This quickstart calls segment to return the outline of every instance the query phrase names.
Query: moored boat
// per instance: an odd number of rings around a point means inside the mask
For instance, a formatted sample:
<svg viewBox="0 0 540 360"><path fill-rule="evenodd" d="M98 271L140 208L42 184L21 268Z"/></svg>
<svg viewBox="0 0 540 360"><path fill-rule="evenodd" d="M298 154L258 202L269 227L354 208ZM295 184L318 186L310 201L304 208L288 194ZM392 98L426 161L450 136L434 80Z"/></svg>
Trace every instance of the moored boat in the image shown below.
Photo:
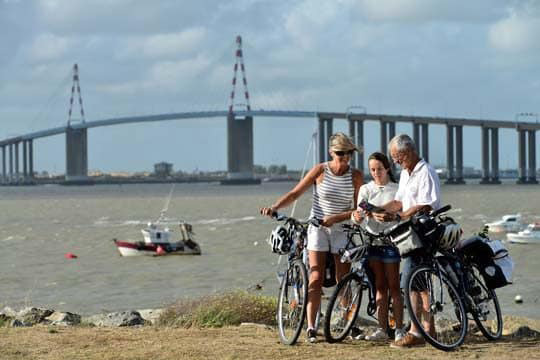
<svg viewBox="0 0 540 360"><path fill-rule="evenodd" d="M159 227L153 223L149 223L147 228L141 230L143 235L144 241L134 242L124 241L113 239L113 240L122 256L135 256L148 255L152 256L171 255L201 255L200 247L193 239L192 225L183 222L179 224L179 234L182 236L176 241L172 241L176 233L167 227Z"/></svg>
<svg viewBox="0 0 540 360"><path fill-rule="evenodd" d="M521 214L511 214L509 215L505 215L499 220L490 223L486 223L485 226L488 226L489 231L494 233L498 233L507 232L505 233L517 232L523 229L524 226L522 222Z"/></svg>
<svg viewBox="0 0 540 360"><path fill-rule="evenodd" d="M511 234L507 234L507 237L510 242L517 243L540 244L540 222L536 222L528 225L526 229L517 233Z"/></svg>

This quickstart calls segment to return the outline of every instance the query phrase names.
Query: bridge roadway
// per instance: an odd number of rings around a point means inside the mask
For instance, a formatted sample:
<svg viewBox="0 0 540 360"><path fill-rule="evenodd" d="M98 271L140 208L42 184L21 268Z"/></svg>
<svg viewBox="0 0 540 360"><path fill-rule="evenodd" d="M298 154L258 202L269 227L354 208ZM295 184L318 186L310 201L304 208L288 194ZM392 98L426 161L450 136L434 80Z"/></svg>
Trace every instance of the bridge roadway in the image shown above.
<svg viewBox="0 0 540 360"><path fill-rule="evenodd" d="M535 134L540 128L540 124L534 123L499 120L378 114L334 112L262 110L238 111L231 115L228 111L211 111L187 112L142 116L114 118L77 123L12 137L0 141L0 147L2 151L2 169L0 183L30 183L33 176L33 140L40 138L66 133L66 180L71 173L72 179L85 178L87 171L87 139L86 130L90 128L134 123L203 118L247 119L246 128L233 130L229 121L228 132L237 132L243 136L249 136L250 149L239 149L229 143L229 172L248 177L253 165L252 158L243 161L239 169L231 169L231 162L234 168L235 154L253 150L251 120L256 117L307 118L319 118L319 161L327 160L327 140L332 133L333 119L344 119L349 121L349 133L359 145L363 145L363 121L379 121L381 125L381 151L386 152L386 145L389 139L395 135L395 122L412 122L414 137L422 157L429 159L428 124L447 125L447 156L449 183L463 183L462 140L462 126L482 127L482 151L483 183L499 183L498 174L498 129L505 128L514 129L518 132L519 176L518 183L536 183L536 161L535 157L536 139ZM19 143L23 143L23 174L19 173ZM363 156L359 156L353 160L359 168L363 168ZM9 150L9 175L6 170L6 150ZM491 145L491 171L489 167L490 156L489 145ZM528 151L528 170L525 166ZM454 152L457 160L454 166Z"/></svg>

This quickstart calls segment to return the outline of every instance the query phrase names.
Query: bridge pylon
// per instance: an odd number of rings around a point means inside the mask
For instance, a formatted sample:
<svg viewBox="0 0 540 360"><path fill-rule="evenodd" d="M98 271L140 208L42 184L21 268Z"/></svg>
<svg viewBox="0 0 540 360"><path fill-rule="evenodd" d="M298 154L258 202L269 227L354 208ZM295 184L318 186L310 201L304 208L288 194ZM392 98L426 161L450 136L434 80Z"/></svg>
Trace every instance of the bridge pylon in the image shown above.
<svg viewBox="0 0 540 360"><path fill-rule="evenodd" d="M73 81L71 90L70 105L68 115L68 119L66 131L66 164L65 181L68 183L89 183L88 172L88 155L87 128L72 128L72 118L73 102L75 90L77 91L81 117L81 121L84 125L85 119L79 81L78 65L74 63L73 70Z"/></svg>
<svg viewBox="0 0 540 360"><path fill-rule="evenodd" d="M261 179L255 179L253 169L254 169L253 154L253 116L248 116L240 117L235 114L235 107L245 107L241 110L251 111L242 48L242 37L237 35L236 40L237 48L235 53L236 57L236 61L234 67L234 73L232 83L232 89L230 97L229 110L227 118L227 146L228 168L227 178L220 183L226 185L235 184L259 184ZM235 104L236 77L239 66L242 74L242 81L244 89L245 104Z"/></svg>

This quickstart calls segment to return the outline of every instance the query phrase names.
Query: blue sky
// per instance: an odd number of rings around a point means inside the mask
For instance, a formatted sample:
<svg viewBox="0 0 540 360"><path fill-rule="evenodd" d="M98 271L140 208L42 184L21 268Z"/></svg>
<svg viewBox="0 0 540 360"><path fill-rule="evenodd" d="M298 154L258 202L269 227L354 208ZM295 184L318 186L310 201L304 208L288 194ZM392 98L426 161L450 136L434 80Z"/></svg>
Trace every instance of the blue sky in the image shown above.
<svg viewBox="0 0 540 360"><path fill-rule="evenodd" d="M243 35L244 55L252 109L344 111L351 105L363 105L371 113L447 116L512 120L521 112L540 113L540 1L361 0L305 1L232 0L222 1L49 0L38 1L0 0L0 139L67 123L73 63L79 63L82 95L87 121L122 116L205 110L225 110L228 106L233 70L236 34ZM225 119L203 119L99 128L89 130L89 168L110 171L151 170L154 163L164 160L174 163L174 169L209 170L226 168ZM255 118L255 163L264 165L285 163L291 168L302 168L315 120ZM35 169L60 172L65 170L64 137L57 136L35 141ZM465 128L465 165L481 166L480 131L476 128ZM501 134L501 167L515 167L517 160L516 133L505 129ZM445 164L445 150L437 140L445 136L445 128L434 126L430 129L431 163ZM378 150L378 123L366 123L366 153ZM346 122L335 122L334 130L346 130ZM409 125L398 125L398 131L411 132ZM76 100L73 114L80 114ZM534 117L523 117L519 120L534 121Z"/></svg>

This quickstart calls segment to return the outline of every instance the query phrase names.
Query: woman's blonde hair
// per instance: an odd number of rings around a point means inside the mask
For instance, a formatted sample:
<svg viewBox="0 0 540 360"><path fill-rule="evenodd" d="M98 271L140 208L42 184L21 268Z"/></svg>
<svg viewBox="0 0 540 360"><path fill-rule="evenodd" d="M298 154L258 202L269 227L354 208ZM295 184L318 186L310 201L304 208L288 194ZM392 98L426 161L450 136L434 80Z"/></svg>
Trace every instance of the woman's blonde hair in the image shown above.
<svg viewBox="0 0 540 360"><path fill-rule="evenodd" d="M341 132L337 132L329 138L329 151L352 151L357 150L355 151L361 152L362 150L356 146L348 136Z"/></svg>

